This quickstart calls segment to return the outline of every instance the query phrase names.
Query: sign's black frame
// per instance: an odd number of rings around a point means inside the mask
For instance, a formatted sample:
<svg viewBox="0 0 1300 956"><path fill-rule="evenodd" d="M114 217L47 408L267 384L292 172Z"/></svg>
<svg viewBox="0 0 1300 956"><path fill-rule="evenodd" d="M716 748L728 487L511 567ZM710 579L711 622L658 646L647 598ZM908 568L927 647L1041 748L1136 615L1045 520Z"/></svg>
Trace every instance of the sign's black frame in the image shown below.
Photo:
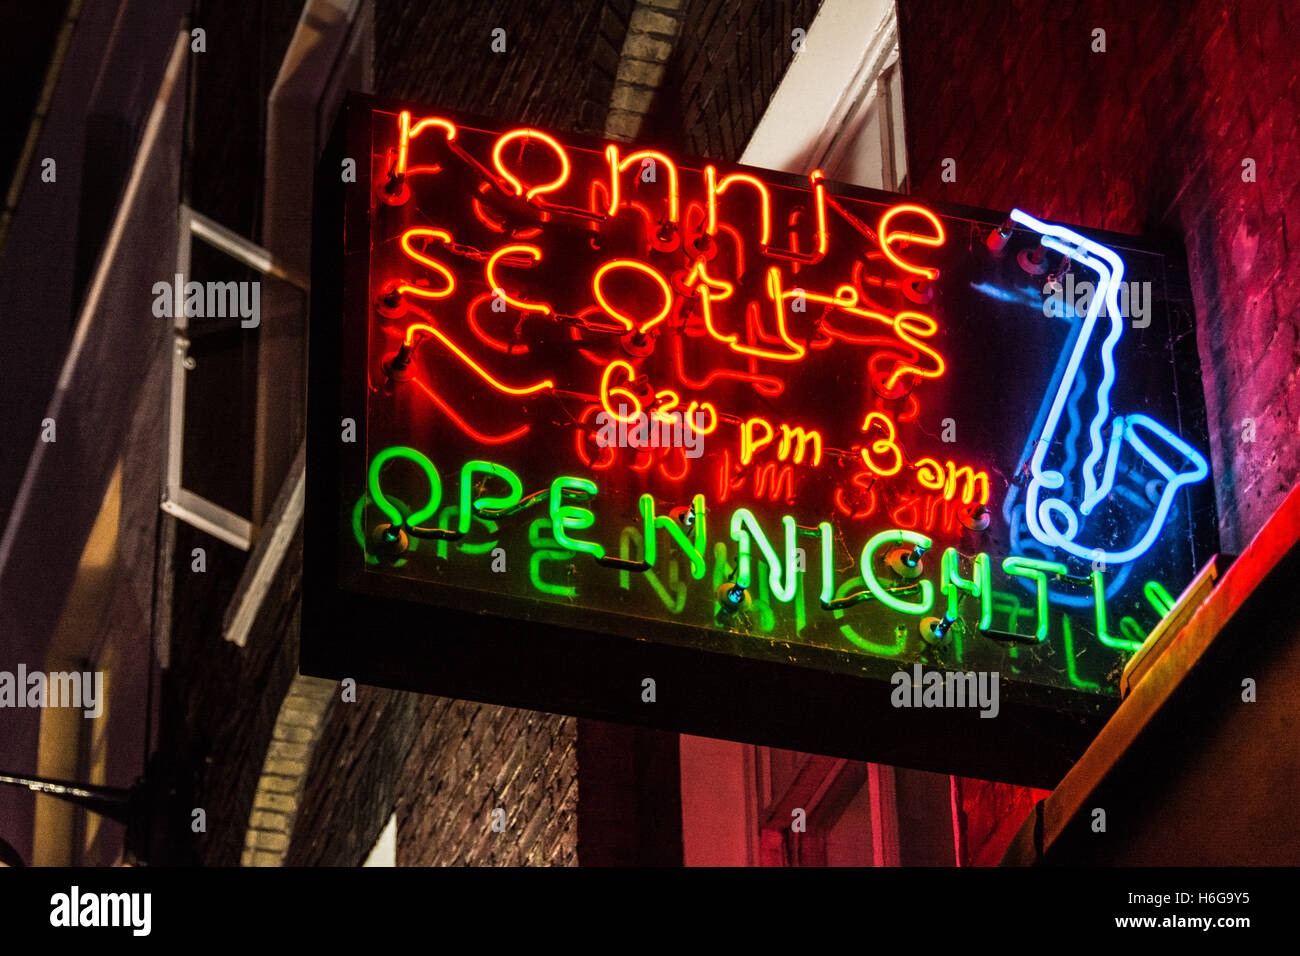
<svg viewBox="0 0 1300 956"><path fill-rule="evenodd" d="M356 543L338 531L343 474L364 474L364 442L341 442L341 420L366 421L365 404L347 384L364 380L368 274L353 274L369 245L370 147L373 110L421 109L416 104L350 93L321 160L316 180L313 237L301 666L304 674L650 727L1040 787L1054 787L1116 708L1116 700L1081 692L1001 680L999 717L984 720L975 709L894 708L888 678L849 676L815 667L817 657L831 652L809 647L804 667L634 638L596 612L584 612L583 626L567 627L509 617L497 610L469 605L461 595L421 583L421 601L406 600L400 582L382 582L383 596L349 588L343 570ZM1185 262L1180 248L1099 230L1079 229L1099 241L1157 252L1164 257L1169 294L1171 322L1180 323L1174 364L1185 434L1208 433ZM1195 553L1202 564L1217 548L1212 494L1196 521ZM979 221L1000 221L999 213L942 203L927 203L936 213ZM804 187L807 181L768 170L718 163L771 181ZM892 194L832 182L831 192L888 202ZM560 132L566 143L602 150L602 140ZM356 183L344 183L340 171L345 158L356 160ZM655 702L643 701L643 679L655 680ZM442 109L439 114L479 125L485 120Z"/></svg>

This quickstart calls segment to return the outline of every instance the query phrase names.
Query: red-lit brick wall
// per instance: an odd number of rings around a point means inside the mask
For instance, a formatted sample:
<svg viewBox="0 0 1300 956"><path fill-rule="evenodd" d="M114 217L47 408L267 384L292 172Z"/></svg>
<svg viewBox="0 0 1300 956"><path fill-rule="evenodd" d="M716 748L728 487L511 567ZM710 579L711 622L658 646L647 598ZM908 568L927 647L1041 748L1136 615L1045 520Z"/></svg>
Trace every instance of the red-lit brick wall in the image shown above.
<svg viewBox="0 0 1300 956"><path fill-rule="evenodd" d="M1186 249L1196 313L1223 550L1238 553L1275 509L1300 473L1300 396L1298 323L1293 296L1300 292L1300 269L1289 253L1300 217L1300 142L1294 122L1300 111L1300 87L1287 36L1300 25L1300 10L1266 0L1175 2L966 3L957 8L944 0L900 0L899 15L911 189L932 198L997 209L1024 208L1045 218L1130 233L1150 233L1180 239ZM1035 799L1033 791L961 779L956 789L967 863L994 864ZM1256 182L1243 182L1243 159L1255 160ZM956 182L943 182L943 162L955 159ZM1105 30L1105 52L1093 52L1095 29Z"/></svg>
<svg viewBox="0 0 1300 956"><path fill-rule="evenodd" d="M1021 207L1046 218L1125 232L1163 234L1182 239L1191 273L1224 551L1238 553L1277 506L1300 474L1300 377L1300 339L1294 298L1300 291L1300 266L1291 255L1300 211L1300 84L1288 37L1300 24L1300 8L1267 0L1057 3L987 2L953 6L943 0L901 0L899 14L911 188L928 196L995 209ZM956 160L956 182L942 182L943 159ZM1244 159L1255 160L1256 182L1243 182ZM1105 29L1105 52L1093 52L1094 29Z"/></svg>

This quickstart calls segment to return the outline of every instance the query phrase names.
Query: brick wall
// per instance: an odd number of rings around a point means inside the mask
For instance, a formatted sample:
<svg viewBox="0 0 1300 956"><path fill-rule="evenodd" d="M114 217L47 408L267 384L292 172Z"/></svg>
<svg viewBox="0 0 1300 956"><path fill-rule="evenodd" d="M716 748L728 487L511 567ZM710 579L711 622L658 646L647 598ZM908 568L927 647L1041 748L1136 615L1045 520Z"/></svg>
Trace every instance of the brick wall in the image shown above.
<svg viewBox="0 0 1300 956"><path fill-rule="evenodd" d="M397 814L397 865L574 864L577 858L576 808L577 802L576 721L572 718L431 696L361 686L355 703L334 701L304 787L304 796L285 863L289 865L360 865L392 812ZM503 809L502 829L492 830L494 809Z"/></svg>
<svg viewBox="0 0 1300 956"><path fill-rule="evenodd" d="M793 56L792 31L797 28L808 30L819 6L819 0L688 0L680 33L665 79L663 90L643 128L641 139L664 147L728 161L737 161Z"/></svg>
<svg viewBox="0 0 1300 956"><path fill-rule="evenodd" d="M1300 472L1297 317L1286 296L1300 285L1300 269L1288 259L1286 209L1300 209L1294 118L1300 107L1300 85L1284 44L1288 26L1278 5L1254 0L1242 2L1061 3L1048 8L1026 2L966 4L957 17L943 0L901 0L898 11L911 188L928 197L996 209L1020 207L1045 218L1120 231L1171 237L1184 243L1191 275L1224 551L1238 553L1281 500ZM1032 791L966 779L958 782L967 862L995 864L1032 802ZM1257 161L1257 183L1242 182L1242 159ZM942 182L943 159L956 160L956 182ZM1094 29L1105 29L1106 52L1093 52ZM1246 417L1254 421L1255 442L1242 442Z"/></svg>
<svg viewBox="0 0 1300 956"><path fill-rule="evenodd" d="M172 626L172 661L164 680L160 748L172 765L203 767L193 806L205 809L207 831L193 836L195 856L203 865L232 866L240 862L257 783L281 703L296 673L301 591L301 533L300 529L265 599L244 649L221 639L222 614L248 555L178 521L175 569L177 593ZM191 571L191 549L203 546L207 555L207 570L201 574Z"/></svg>
<svg viewBox="0 0 1300 956"><path fill-rule="evenodd" d="M599 135L603 130L624 37L633 7L633 0L574 3L569 0L488 0L473 5L382 0L376 6L375 89L378 94L406 98L451 109ZM493 30L505 30L505 52L492 52Z"/></svg>
<svg viewBox="0 0 1300 956"><path fill-rule="evenodd" d="M673 52L684 14L684 0L638 0L629 20L616 75L609 111L605 123L605 135L611 138L630 142L639 136L644 118L659 95L667 66Z"/></svg>
<svg viewBox="0 0 1300 956"><path fill-rule="evenodd" d="M400 778L397 805L397 865L573 865L577 863L578 774L575 718L424 696L419 699L420 731Z"/></svg>
<svg viewBox="0 0 1300 956"><path fill-rule="evenodd" d="M1171 235L1184 243L1191 272L1224 551L1239 553L1300 475L1300 378L1300 324L1290 297L1300 291L1300 267L1290 253L1300 206L1300 142L1294 120L1300 109L1300 85L1287 38L1300 24L1300 11L1265 0L1060 3L1047 8L1029 2L967 4L957 16L943 0L902 0L899 13L909 162L914 190L931 197L998 209L1019 205L1047 218L1127 232ZM940 181L944 157L957 160L957 182ZM1242 160L1255 159L1257 182L1242 182ZM1092 53L1093 29L1105 29L1106 53Z"/></svg>
<svg viewBox="0 0 1300 956"><path fill-rule="evenodd" d="M356 702L344 703L336 696L327 713L321 735L307 774L292 837L285 860L286 865L324 865L355 866L362 863L392 811L396 799L397 783L418 731L418 695L362 686L357 689Z"/></svg>

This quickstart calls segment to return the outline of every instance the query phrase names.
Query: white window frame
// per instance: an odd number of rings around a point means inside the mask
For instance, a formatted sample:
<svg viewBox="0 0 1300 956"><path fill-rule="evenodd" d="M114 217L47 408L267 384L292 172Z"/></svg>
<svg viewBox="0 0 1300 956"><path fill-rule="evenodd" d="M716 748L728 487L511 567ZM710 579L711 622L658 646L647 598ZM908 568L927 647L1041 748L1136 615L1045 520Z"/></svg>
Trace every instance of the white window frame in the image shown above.
<svg viewBox="0 0 1300 956"><path fill-rule="evenodd" d="M183 308L174 308L173 325L174 340L169 418L166 483L161 505L163 511L247 552L252 545L257 529L251 518L241 516L184 487L182 468L184 441L186 373L194 366L189 356L188 321ZM277 263L268 252L229 229L181 203L179 207L179 233L176 272L180 283L189 282L193 239L197 238L261 274L287 282L307 295L311 289L309 279ZM178 307L183 300L183 287L173 292Z"/></svg>
<svg viewBox="0 0 1300 956"><path fill-rule="evenodd" d="M816 169L834 165L844 144L853 140L874 102L880 100L883 189L900 191L906 185L907 173L901 90L897 81L898 35L896 8L894 0L823 0L802 47L793 59L757 125L741 157L741 163L805 175Z"/></svg>
<svg viewBox="0 0 1300 956"><path fill-rule="evenodd" d="M319 153L329 135L334 113L344 96L344 78L353 66L359 66L362 93L371 90L373 70L374 15L372 0L306 0L269 98L263 219L263 238L282 262L304 271L309 268L312 179ZM245 647L254 622L303 517L305 498L305 443L300 446L278 493L270 504L260 536L224 616L223 638L240 647ZM259 409L276 383L267 380L259 367Z"/></svg>

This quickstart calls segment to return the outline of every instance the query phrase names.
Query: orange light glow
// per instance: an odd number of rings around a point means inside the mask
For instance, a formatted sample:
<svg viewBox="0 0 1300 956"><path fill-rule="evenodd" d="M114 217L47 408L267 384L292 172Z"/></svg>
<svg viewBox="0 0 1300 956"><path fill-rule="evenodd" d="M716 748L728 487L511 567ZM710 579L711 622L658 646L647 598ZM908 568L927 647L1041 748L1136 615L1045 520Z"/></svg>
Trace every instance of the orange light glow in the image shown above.
<svg viewBox="0 0 1300 956"><path fill-rule="evenodd" d="M600 405L591 404L585 408L579 420L580 427L575 429L575 449L578 456L585 466L597 470L604 470L612 466L617 456L617 450L612 444L602 445L596 441L596 445L602 453L602 457L598 460L593 459L587 452L586 448L589 431L585 426L593 413L599 413Z"/></svg>
<svg viewBox="0 0 1300 956"><path fill-rule="evenodd" d="M690 462L685 453L684 448L677 446L669 449L663 460L659 462L658 470L661 476L670 481L677 482L683 480L689 472ZM666 460L674 451L681 460L681 467L679 472L675 474L668 471L666 465Z"/></svg>
<svg viewBox="0 0 1300 956"><path fill-rule="evenodd" d="M921 206L910 204L900 204L889 209L882 215L878 229L881 249L887 258L900 269L933 280L940 274L938 269L921 266L906 262L899 257L892 247L894 243L903 242L932 247L942 246L946 239L946 235L940 220L933 212ZM890 232L889 225L895 217L902 214L914 214L926 219L935 231L935 235L926 235L909 232Z"/></svg>
<svg viewBox="0 0 1300 956"><path fill-rule="evenodd" d="M668 189L667 203L668 209L668 221L675 223L680 222L680 207L677 165L667 155L655 150L640 150L632 153L620 160L618 146L611 144L606 147L605 153L610 173L609 204L606 211L609 216L614 216L622 204L621 195L620 174L629 169L635 162L644 166L644 161L648 159L656 164L656 170L661 166L666 170ZM639 166L637 176L641 175Z"/></svg>
<svg viewBox="0 0 1300 956"><path fill-rule="evenodd" d="M829 246L829 239L826 221L826 199L824 181L824 173L819 169L809 174L809 181L812 189L816 222L815 251L808 253L799 252L795 245L796 234L791 233L791 249L781 249L764 244L764 254L789 260L797 264L812 264L821 261L827 253Z"/></svg>
<svg viewBox="0 0 1300 956"><path fill-rule="evenodd" d="M814 429L806 429L801 426L792 426L784 423L780 425L781 433L778 456L781 461L791 460L795 464L803 464L808 446L812 446L811 466L820 466L822 459L822 437L820 432Z"/></svg>
<svg viewBox="0 0 1300 956"><path fill-rule="evenodd" d="M522 343L515 344L501 341L488 334L479 323L477 316L477 309L485 302L496 297L492 292L486 292L474 298L469 304L466 311L466 317L469 328L481 342L496 351L506 354L513 354L517 355L528 354L529 346Z"/></svg>
<svg viewBox="0 0 1300 956"><path fill-rule="evenodd" d="M592 278L592 289L593 295L600 307L606 314L622 323L628 331L635 330L642 335L665 320L670 313L673 302L672 291L666 279L652 267L640 261L629 259L616 259L605 263L597 269ZM608 300L603 289L603 279L613 269L630 269L648 276L654 281L663 298L662 306L654 316L638 323L635 317L629 316L614 307Z"/></svg>
<svg viewBox="0 0 1300 956"><path fill-rule="evenodd" d="M940 354L929 346L917 340L914 336L930 337L937 333L938 327L936 320L931 316L921 313L904 311L897 314L894 320L895 331L899 338L921 353L929 357L933 363L933 367L925 368L909 363L899 363L886 380L885 385L886 389L893 389L901 377L906 374L911 374L921 378L939 378L946 372L946 362Z"/></svg>
<svg viewBox="0 0 1300 956"><path fill-rule="evenodd" d="M528 395L554 388L554 382L548 379L526 386L511 386L502 382L490 373L436 326L428 323L416 323L407 328L404 343L409 346L414 344L413 339L416 332L423 332L436 338L450 351L481 378L499 392L515 396Z"/></svg>
<svg viewBox="0 0 1300 956"><path fill-rule="evenodd" d="M528 128L521 128L507 132L499 137L492 151L493 164L499 174L509 185L516 196L523 195L526 200L532 201L536 196L555 191L563 186L570 176L570 164L566 151L554 138L539 130ZM559 158L561 170L557 178L548 183L532 187L525 191L524 184L506 168L503 162L503 153L505 146L517 139L533 139L543 143L552 149Z"/></svg>
<svg viewBox="0 0 1300 956"><path fill-rule="evenodd" d="M726 340L732 349L740 353L774 361L789 362L801 361L807 354L806 348L801 344L796 342L789 336L784 304L787 297L782 290L779 268L771 266L766 277L766 289L770 300L773 304L777 330L777 338L789 351L779 351L740 344L736 335Z"/></svg>
<svg viewBox="0 0 1300 956"><path fill-rule="evenodd" d="M736 269L735 274L738 276L743 276L745 272L745 256L743 239L739 231L728 223L722 222L719 226L720 230L730 236L733 241L736 259Z"/></svg>
<svg viewBox="0 0 1300 956"><path fill-rule="evenodd" d="M628 388L620 386L611 387L610 380L615 370L622 370L629 385L635 376L635 370L630 363L620 360L613 360L604 370L600 384L600 401L605 412L616 420L628 423L637 420L643 411L643 406L639 397ZM621 412L622 404L616 407L610 401L615 395L627 400L634 410L626 414Z"/></svg>
<svg viewBox="0 0 1300 956"><path fill-rule="evenodd" d="M686 412L686 419L698 434L705 436L713 434L717 429L719 422L717 410L713 403L706 401L693 401L688 404ZM696 427L696 413L707 410L710 424L706 427Z"/></svg>
<svg viewBox="0 0 1300 956"><path fill-rule="evenodd" d="M540 261L543 257L542 249L532 244L510 244L497 249L487 260L485 266L485 277L489 288L499 294L506 303L521 310L537 312L548 315L554 311L548 303L532 302L515 298L507 294L497 279L495 272L498 261L505 256L518 253L528 256L535 262Z"/></svg>
<svg viewBox="0 0 1300 956"><path fill-rule="evenodd" d="M877 507L877 497L874 485L875 477L870 471L859 471L852 476L852 484L857 487L858 497L865 497L865 506L857 509L851 507L850 502L844 497L844 490L842 486L836 488L834 498L836 509L847 518L860 519L871 516Z"/></svg>
<svg viewBox="0 0 1300 956"><path fill-rule="evenodd" d="M399 177L407 174L407 168L409 149L409 141L428 128L437 127L445 130L448 142L456 138L457 127L451 121L437 117L424 117L412 127L411 123L412 117L409 110L403 110L399 115L399 139L397 163L394 172Z"/></svg>
<svg viewBox="0 0 1300 956"><path fill-rule="evenodd" d="M704 258L698 258L684 281L686 288L700 287L697 293L701 301L701 313L707 333L720 342L734 347L738 340L738 335L725 335L718 331L713 322L712 302L716 300L721 301L730 298L734 291L734 284L722 279L717 279L710 276Z"/></svg>
<svg viewBox="0 0 1300 956"><path fill-rule="evenodd" d="M740 459L742 465L748 465L757 452L771 443L775 435L775 430L772 425L767 419L760 417L751 417L741 425L741 446ZM756 437L756 433L760 427L764 431L761 438Z"/></svg>
<svg viewBox="0 0 1300 956"><path fill-rule="evenodd" d="M471 197L471 208L476 218L486 227L492 231L500 234L504 234L506 230L504 224L496 220L489 216L479 200L475 197Z"/></svg>
<svg viewBox="0 0 1300 956"><path fill-rule="evenodd" d="M475 441L484 444L493 445L506 444L521 437L529 432L530 426L526 424L522 425L503 435L489 435L475 429L426 383L418 378L411 379L465 434Z"/></svg>
<svg viewBox="0 0 1300 956"><path fill-rule="evenodd" d="M753 483L753 493L756 498L766 497L775 503L781 495L782 486L784 486L783 500L788 504L792 504L795 497L793 467L788 464L778 466L776 462L768 462L757 469ZM766 490L770 481L770 491Z"/></svg>
<svg viewBox="0 0 1300 956"><path fill-rule="evenodd" d="M989 496L989 483L987 473L983 471L976 472L968 465L959 467L951 459L941 464L936 459L926 457L915 462L917 482L927 489L941 492L946 501L956 500L959 481L961 489L960 499L963 504L971 504L978 495L979 504L986 504Z"/></svg>
<svg viewBox="0 0 1300 956"><path fill-rule="evenodd" d="M680 396L677 392L670 389L665 389L656 393L655 402L651 410L652 417L666 421L671 421L672 412L680 405Z"/></svg>
<svg viewBox="0 0 1300 956"><path fill-rule="evenodd" d="M823 256L827 253L829 244L826 215L825 178L824 171L815 168L810 175L810 183L813 188L815 208L817 220L817 245L818 257Z"/></svg>
<svg viewBox="0 0 1300 956"><path fill-rule="evenodd" d="M957 506L939 496L920 496L912 495L905 498L893 508L890 514L890 520L896 527L927 532L941 531L946 534L956 534L959 510Z"/></svg>
<svg viewBox="0 0 1300 956"><path fill-rule="evenodd" d="M682 342L682 337L678 336L673 338L674 358L674 369L677 379L683 386L697 390L706 390L718 379L731 379L748 383L760 394L774 399L785 391L785 384L779 377L733 369L717 368L710 370L703 378L697 379L687 374L685 366Z"/></svg>
<svg viewBox="0 0 1300 956"><path fill-rule="evenodd" d="M874 426L884 431L886 437L873 440L867 448L863 448L861 453L864 463L876 474L886 477L898 474L903 465L903 454L896 442L896 432L893 422L886 413L872 411L867 414L861 428L862 432L869 433ZM874 456L887 456L888 464L878 464Z"/></svg>
<svg viewBox="0 0 1300 956"><path fill-rule="evenodd" d="M751 175L740 173L729 174L718 181L716 168L712 164L705 166L706 199L707 207L706 232L710 235L716 235L719 227L717 212L718 198L734 183L743 183L751 186L758 191L760 214L760 245L764 247L769 245L771 233L771 198L766 186L762 181Z"/></svg>
<svg viewBox="0 0 1300 956"><path fill-rule="evenodd" d="M421 298L436 299L445 298L453 293L456 286L454 274L445 266L414 249L410 240L420 238L426 239L433 238L449 244L452 240L451 234L441 229L418 227L406 230L400 237L400 245L404 253L412 260L440 274L447 285L443 290L435 290L407 283L400 283L397 288L398 293L410 294Z"/></svg>
<svg viewBox="0 0 1300 956"><path fill-rule="evenodd" d="M817 302L848 311L857 309L859 301L859 294L855 287L848 283L843 283L836 288L835 292L829 295L814 292L802 287L796 287L783 294L785 299L796 299L802 296L805 301Z"/></svg>

